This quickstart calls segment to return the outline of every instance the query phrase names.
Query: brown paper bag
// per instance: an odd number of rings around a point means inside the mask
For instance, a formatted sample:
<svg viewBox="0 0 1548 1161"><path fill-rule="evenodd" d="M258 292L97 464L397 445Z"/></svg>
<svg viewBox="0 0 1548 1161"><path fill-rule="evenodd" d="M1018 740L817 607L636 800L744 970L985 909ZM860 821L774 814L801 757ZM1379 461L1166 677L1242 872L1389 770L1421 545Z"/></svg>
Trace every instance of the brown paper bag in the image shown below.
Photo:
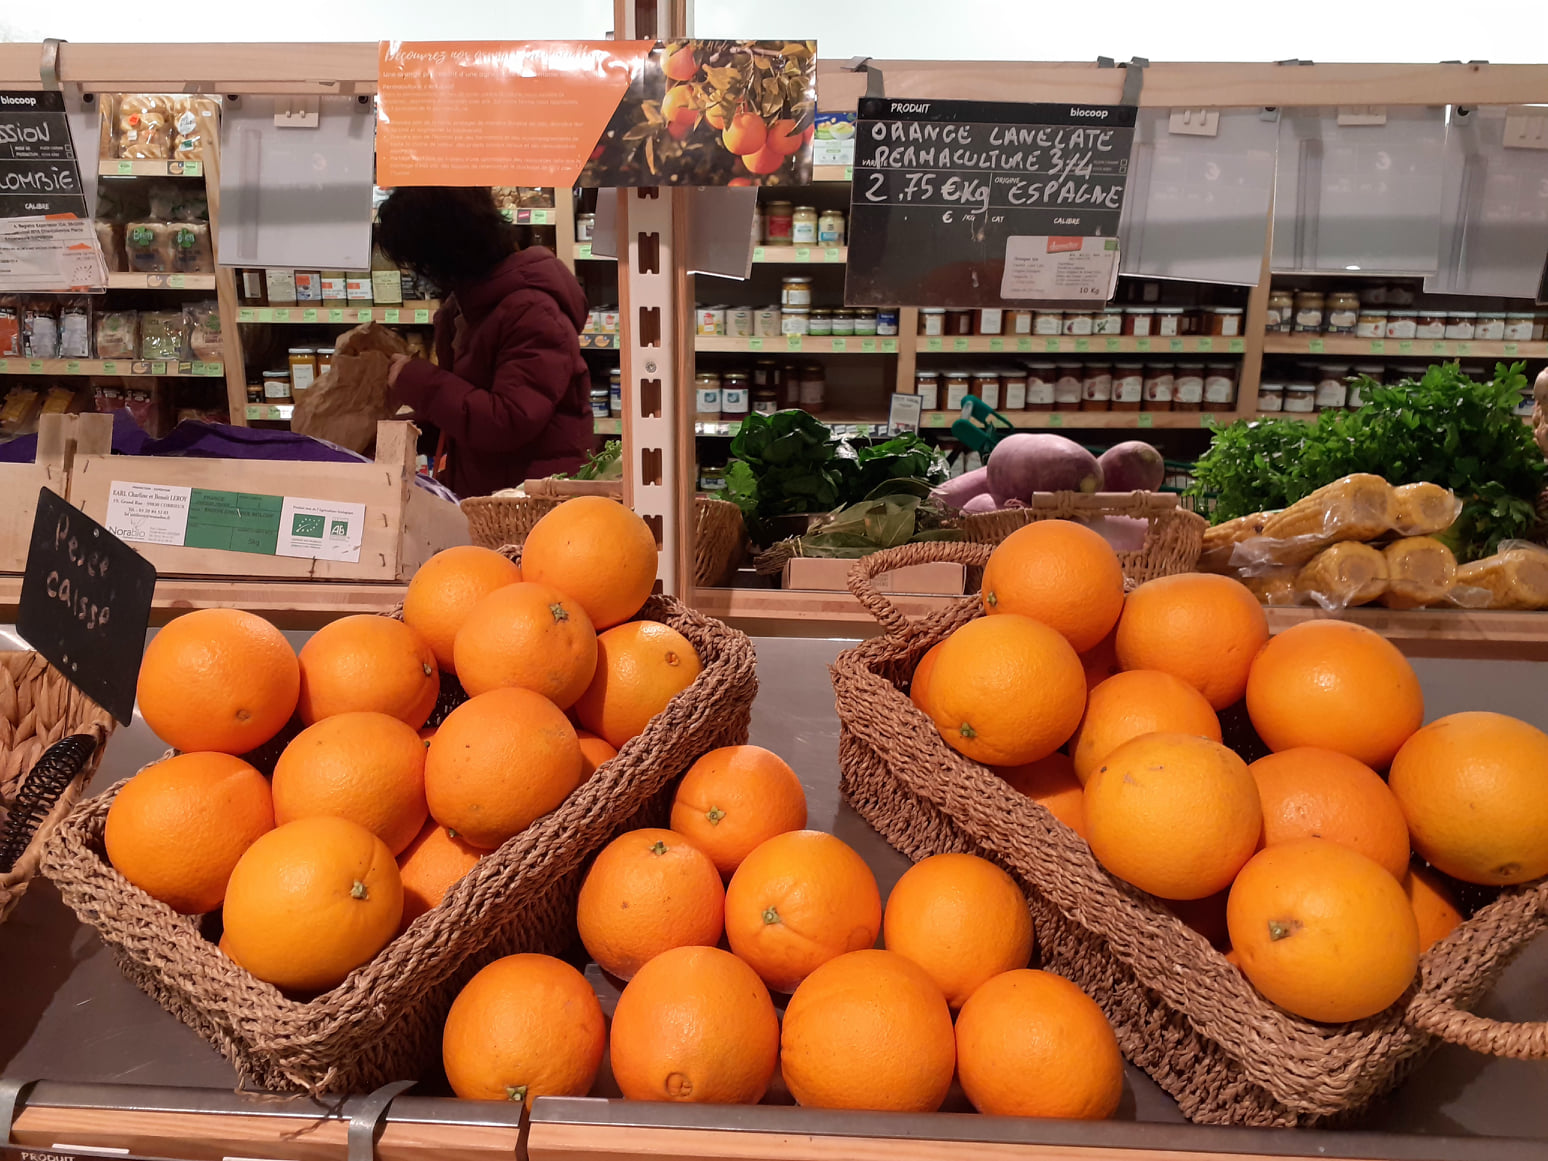
<svg viewBox="0 0 1548 1161"><path fill-rule="evenodd" d="M407 354L406 343L394 332L371 321L348 331L337 341L332 365L297 400L292 417L292 431L327 441L363 454L372 454L378 420L393 418L398 409L390 400L387 379L392 354Z"/></svg>

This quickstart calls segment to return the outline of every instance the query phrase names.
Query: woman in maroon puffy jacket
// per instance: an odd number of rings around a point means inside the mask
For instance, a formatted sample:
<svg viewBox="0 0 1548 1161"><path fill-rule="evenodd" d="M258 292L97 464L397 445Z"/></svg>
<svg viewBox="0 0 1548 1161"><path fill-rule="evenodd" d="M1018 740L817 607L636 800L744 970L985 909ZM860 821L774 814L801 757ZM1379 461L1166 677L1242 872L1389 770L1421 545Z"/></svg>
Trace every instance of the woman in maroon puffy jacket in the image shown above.
<svg viewBox="0 0 1548 1161"><path fill-rule="evenodd" d="M590 377L577 340L587 317L586 297L572 273L546 247L519 248L519 230L503 220L488 188L406 187L395 190L380 207L377 242L390 259L441 286L445 302L435 318L436 361L395 357L389 379L395 398L440 432L446 466L440 478L461 497L483 495L534 478L576 470L595 445L589 399Z"/></svg>

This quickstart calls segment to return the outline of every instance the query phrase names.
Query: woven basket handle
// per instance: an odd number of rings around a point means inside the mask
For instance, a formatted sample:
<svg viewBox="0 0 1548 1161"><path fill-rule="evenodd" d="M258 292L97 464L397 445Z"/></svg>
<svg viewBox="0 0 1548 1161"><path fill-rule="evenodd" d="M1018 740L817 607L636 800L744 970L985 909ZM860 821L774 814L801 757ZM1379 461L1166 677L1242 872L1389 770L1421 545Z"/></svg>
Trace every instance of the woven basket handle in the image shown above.
<svg viewBox="0 0 1548 1161"><path fill-rule="evenodd" d="M883 550L858 558L848 573L847 583L850 590L863 607L893 636L904 637L911 635L913 628L907 616L872 585L873 578L887 572L913 565L938 562L957 563L972 567L986 564L994 546L957 541L923 541Z"/></svg>

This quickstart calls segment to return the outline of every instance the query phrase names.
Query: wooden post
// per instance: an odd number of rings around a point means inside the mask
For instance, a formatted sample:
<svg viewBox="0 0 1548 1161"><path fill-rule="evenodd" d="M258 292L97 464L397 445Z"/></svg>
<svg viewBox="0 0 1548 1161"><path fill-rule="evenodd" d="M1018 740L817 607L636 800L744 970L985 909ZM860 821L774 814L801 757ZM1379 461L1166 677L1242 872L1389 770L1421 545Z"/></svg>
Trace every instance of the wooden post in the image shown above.
<svg viewBox="0 0 1548 1161"><path fill-rule="evenodd" d="M1258 401L1266 336L1266 306L1271 284L1271 260L1273 244L1273 208L1271 199L1259 278L1249 295L1243 327L1244 344L1237 392L1236 411L1238 417L1253 417L1259 412Z"/></svg>
<svg viewBox="0 0 1548 1161"><path fill-rule="evenodd" d="M210 236L215 265L215 286L221 326L221 341L229 420L233 425L247 426L245 362L238 319L239 305L235 271L230 267L221 265L219 252L220 182L221 171L220 146L218 140L206 139L201 142L201 157L209 211Z"/></svg>

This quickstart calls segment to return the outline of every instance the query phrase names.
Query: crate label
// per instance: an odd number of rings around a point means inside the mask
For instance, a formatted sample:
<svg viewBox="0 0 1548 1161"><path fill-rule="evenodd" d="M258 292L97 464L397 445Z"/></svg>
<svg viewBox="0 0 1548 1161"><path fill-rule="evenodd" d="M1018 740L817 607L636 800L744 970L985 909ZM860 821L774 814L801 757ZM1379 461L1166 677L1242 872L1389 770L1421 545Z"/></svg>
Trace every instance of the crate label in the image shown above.
<svg viewBox="0 0 1548 1161"><path fill-rule="evenodd" d="M401 310L394 308L384 310L384 322L391 324L396 324L400 322Z"/></svg>
<svg viewBox="0 0 1548 1161"><path fill-rule="evenodd" d="M256 316L254 310L250 308L239 308L238 313L238 323L251 323L255 321Z"/></svg>
<svg viewBox="0 0 1548 1161"><path fill-rule="evenodd" d="M832 263L841 263L844 261L842 249L839 247L826 247L823 252L825 261Z"/></svg>
<svg viewBox="0 0 1548 1161"><path fill-rule="evenodd" d="M926 350L930 352L940 352L943 348L943 341L941 337L935 336L927 337L926 344Z"/></svg>
<svg viewBox="0 0 1548 1161"><path fill-rule="evenodd" d="M1153 415L1147 412L1141 412L1137 418L1137 424L1139 428L1153 428Z"/></svg>
<svg viewBox="0 0 1548 1161"><path fill-rule="evenodd" d="M425 308L419 308L414 311L414 322L417 324L428 324L431 320L431 313L429 309Z"/></svg>
<svg viewBox="0 0 1548 1161"><path fill-rule="evenodd" d="M989 340L989 350L992 352L1002 352L1004 349L1004 341L1002 338L994 337Z"/></svg>
<svg viewBox="0 0 1548 1161"><path fill-rule="evenodd" d="M1241 338L1234 338L1229 341L1229 350L1233 353L1243 353L1245 350L1245 341Z"/></svg>
<svg viewBox="0 0 1548 1161"><path fill-rule="evenodd" d="M877 349L877 340L873 338L861 338L861 350L865 353L874 353Z"/></svg>
<svg viewBox="0 0 1548 1161"><path fill-rule="evenodd" d="M1090 340L1083 337L1079 337L1075 339L1074 349L1078 353L1090 351Z"/></svg>

